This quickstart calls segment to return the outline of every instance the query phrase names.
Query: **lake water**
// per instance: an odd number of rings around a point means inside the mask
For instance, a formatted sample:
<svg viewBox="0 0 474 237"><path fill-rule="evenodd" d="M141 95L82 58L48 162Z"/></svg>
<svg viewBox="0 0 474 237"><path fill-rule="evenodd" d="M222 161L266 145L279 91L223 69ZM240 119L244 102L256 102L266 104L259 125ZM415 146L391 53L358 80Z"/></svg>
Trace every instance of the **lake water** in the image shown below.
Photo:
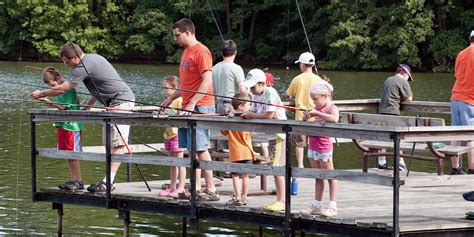
<svg viewBox="0 0 474 237"><path fill-rule="evenodd" d="M44 88L41 78L41 71L30 69L24 66L40 67L51 66L59 67L66 78L70 70L61 63L0 62L0 119L0 180L0 235L53 235L56 230L56 211L52 210L50 202L31 202L31 195L29 118L24 110L32 108L45 108L45 106L30 101L28 94L37 88ZM115 219L116 211L71 205L65 205L63 230L65 235L122 235L122 220ZM179 73L176 65L159 66L155 65L113 64L135 93L137 101L158 104L163 100L161 82L167 75ZM378 98L384 80L394 72L343 72L327 71L323 73L330 77L335 88L334 100ZM436 101L448 101L454 80L452 74L414 73L414 80L411 84L415 100ZM131 236L174 236L181 231L181 218L132 212ZM235 224L201 221L199 230L188 229L189 236L258 236L258 226L242 225L237 228ZM54 186L67 180L69 176L66 161L40 158L38 162L38 187ZM340 169L361 168L361 153L351 144L341 144L335 150L335 167ZM55 147L56 139L56 130L49 124L43 124L37 127L37 147ZM92 183L102 178L105 171L103 166L93 162L82 162L82 175L86 183ZM160 128L138 127L132 129L133 136L145 142L154 143L162 141ZM283 95L292 78L299 73L295 67L291 70L285 70L270 68L271 72L281 79L275 82L275 88ZM87 125L84 133L83 146L101 145L100 127ZM169 179L168 167L140 166L147 179ZM413 161L413 170L435 172L436 168L434 162ZM124 166L116 177L118 181L126 180ZM265 235L278 234L277 230L265 229ZM81 84L78 91L87 92ZM88 96L80 95L83 102ZM140 180L136 175L133 180ZM251 68L244 68L246 72Z"/></svg>

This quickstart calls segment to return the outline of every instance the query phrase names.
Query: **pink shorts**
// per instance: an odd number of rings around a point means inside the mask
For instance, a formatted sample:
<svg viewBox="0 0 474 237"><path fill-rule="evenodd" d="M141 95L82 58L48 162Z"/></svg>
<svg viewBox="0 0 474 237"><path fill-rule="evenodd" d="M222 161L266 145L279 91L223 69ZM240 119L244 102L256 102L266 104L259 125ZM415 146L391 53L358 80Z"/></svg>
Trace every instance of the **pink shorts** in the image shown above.
<svg viewBox="0 0 474 237"><path fill-rule="evenodd" d="M181 152L185 149L179 148L178 136L176 136L170 139L165 139L164 143L165 147L165 151L166 150L169 152Z"/></svg>

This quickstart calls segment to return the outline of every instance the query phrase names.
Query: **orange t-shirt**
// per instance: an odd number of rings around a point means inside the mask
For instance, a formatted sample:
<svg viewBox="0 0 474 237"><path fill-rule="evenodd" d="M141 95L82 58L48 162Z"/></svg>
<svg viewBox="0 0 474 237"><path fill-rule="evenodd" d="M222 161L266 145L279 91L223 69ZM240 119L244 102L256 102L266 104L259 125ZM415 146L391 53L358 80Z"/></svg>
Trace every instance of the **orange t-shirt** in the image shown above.
<svg viewBox="0 0 474 237"><path fill-rule="evenodd" d="M195 45L191 47L186 48L183 53L180 60L180 65L179 69L180 77L180 89L188 90L197 92L203 80L201 76L204 72L208 71L212 71L212 57L210 52L208 48L199 42ZM196 93L185 91L180 91L183 99L182 107L186 107L194 95ZM204 95L201 100L197 104L198 106L209 105L215 104L213 96L209 95ZM212 84L206 93L213 94L213 89Z"/></svg>
<svg viewBox="0 0 474 237"><path fill-rule="evenodd" d="M474 45L470 46L459 53L456 59L455 66L455 70L454 75L456 80L452 90L451 102L453 100L463 101L471 105L474 105Z"/></svg>
<svg viewBox="0 0 474 237"><path fill-rule="evenodd" d="M245 160L255 160L255 155L252 146L251 136L251 132L237 131L221 130L221 133L228 136L229 158L230 162L233 162Z"/></svg>

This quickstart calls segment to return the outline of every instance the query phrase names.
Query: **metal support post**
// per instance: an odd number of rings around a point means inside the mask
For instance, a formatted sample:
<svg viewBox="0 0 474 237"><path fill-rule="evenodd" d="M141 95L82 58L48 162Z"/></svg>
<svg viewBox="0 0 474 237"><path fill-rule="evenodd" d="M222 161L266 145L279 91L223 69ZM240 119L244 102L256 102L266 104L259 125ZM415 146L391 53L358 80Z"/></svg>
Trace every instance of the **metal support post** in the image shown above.
<svg viewBox="0 0 474 237"><path fill-rule="evenodd" d="M282 129L284 130L286 139L285 140L286 144L285 165L285 210L284 231L284 235L287 236L291 236L292 231L291 230L291 198L290 194L291 178L292 174L291 171L291 146L290 131L293 129L287 125Z"/></svg>
<svg viewBox="0 0 474 237"><path fill-rule="evenodd" d="M393 189L393 229L392 236L397 237L399 236L399 196L400 180L399 169L400 147L400 136L397 134L393 134L392 136L394 143L394 168Z"/></svg>
<svg viewBox="0 0 474 237"><path fill-rule="evenodd" d="M190 121L192 122L189 122L189 126L191 138L191 143L190 160L191 164L190 175L190 185L191 197L190 220L190 227L197 228L198 228L199 222L197 218L197 214L196 201L197 197L196 182L196 169L199 167L196 155L196 124L194 121Z"/></svg>
<svg viewBox="0 0 474 237"><path fill-rule="evenodd" d="M105 138L106 144L105 143L106 167L106 208L111 208L111 178L110 174L111 170L111 161L112 156L111 149L112 149L111 144L111 127L110 120L106 119L108 120L104 120L105 124L105 132L106 140Z"/></svg>
<svg viewBox="0 0 474 237"><path fill-rule="evenodd" d="M52 206L53 210L56 209L57 211L57 235L58 237L62 236L63 217L63 204L57 203L53 203Z"/></svg>
<svg viewBox="0 0 474 237"><path fill-rule="evenodd" d="M118 212L118 219L122 219L124 224L124 230L123 235L124 237L128 237L129 236L131 219L130 216L130 211L124 210L119 209Z"/></svg>

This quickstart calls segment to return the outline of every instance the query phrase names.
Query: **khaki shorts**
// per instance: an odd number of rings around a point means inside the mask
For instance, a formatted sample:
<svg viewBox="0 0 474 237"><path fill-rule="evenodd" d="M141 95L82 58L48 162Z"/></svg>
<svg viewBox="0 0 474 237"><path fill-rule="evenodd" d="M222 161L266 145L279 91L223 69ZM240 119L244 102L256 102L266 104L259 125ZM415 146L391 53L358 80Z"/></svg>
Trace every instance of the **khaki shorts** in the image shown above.
<svg viewBox="0 0 474 237"><path fill-rule="evenodd" d="M271 159L270 165L275 166L285 166L286 162L286 139L281 137L277 136L275 140L269 140L269 151L270 161Z"/></svg>
<svg viewBox="0 0 474 237"><path fill-rule="evenodd" d="M292 144L298 147L305 147L307 144L307 139L306 135L297 134L293 134L292 137Z"/></svg>
<svg viewBox="0 0 474 237"><path fill-rule="evenodd" d="M130 125L119 125L111 124L111 146L114 147L125 146L123 145L128 144L129 133L130 129ZM126 110L132 110L134 107L134 102L125 102L116 106L112 106L110 107L117 108L118 108ZM103 142L104 146L106 144L105 127L104 125L103 130ZM117 111L113 111L115 112L130 113L132 112ZM117 131L117 127L118 129L120 132Z"/></svg>

